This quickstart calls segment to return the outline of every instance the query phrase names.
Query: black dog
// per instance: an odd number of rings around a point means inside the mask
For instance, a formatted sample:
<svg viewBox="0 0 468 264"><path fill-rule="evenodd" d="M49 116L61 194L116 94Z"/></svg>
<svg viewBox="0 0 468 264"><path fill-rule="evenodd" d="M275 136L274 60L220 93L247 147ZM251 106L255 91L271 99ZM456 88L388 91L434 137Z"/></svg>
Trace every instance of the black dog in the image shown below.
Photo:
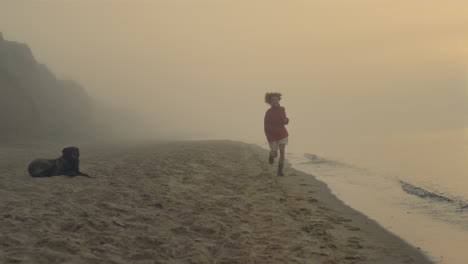
<svg viewBox="0 0 468 264"><path fill-rule="evenodd" d="M32 177L46 177L62 175L71 176L84 176L92 178L88 175L79 171L79 149L75 147L67 147L62 150L62 156L57 159L37 159L31 162L28 167L28 171Z"/></svg>

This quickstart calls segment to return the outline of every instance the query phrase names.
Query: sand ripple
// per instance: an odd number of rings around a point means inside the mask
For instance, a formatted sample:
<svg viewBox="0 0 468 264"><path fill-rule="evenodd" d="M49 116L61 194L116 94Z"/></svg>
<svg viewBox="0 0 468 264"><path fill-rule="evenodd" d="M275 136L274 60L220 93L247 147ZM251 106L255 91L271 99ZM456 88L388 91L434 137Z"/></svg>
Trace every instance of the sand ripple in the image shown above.
<svg viewBox="0 0 468 264"><path fill-rule="evenodd" d="M374 253L381 249L368 241L351 219L336 214L324 201L317 198L305 184L301 193L293 193L275 176L273 167L268 164L257 147L230 141L204 141L151 144L123 147L95 146L89 145L81 148L82 158L82 170L97 177L93 179L81 177L54 177L42 179L30 178L25 171L27 163L35 157L55 157L60 148L46 150L22 148L3 149L0 154L0 195L2 203L0 209L0 259L2 263L227 263L388 263L375 261L382 255L393 257L391 253ZM395 254L394 263L423 263L403 254ZM289 173L286 177L298 176Z"/></svg>

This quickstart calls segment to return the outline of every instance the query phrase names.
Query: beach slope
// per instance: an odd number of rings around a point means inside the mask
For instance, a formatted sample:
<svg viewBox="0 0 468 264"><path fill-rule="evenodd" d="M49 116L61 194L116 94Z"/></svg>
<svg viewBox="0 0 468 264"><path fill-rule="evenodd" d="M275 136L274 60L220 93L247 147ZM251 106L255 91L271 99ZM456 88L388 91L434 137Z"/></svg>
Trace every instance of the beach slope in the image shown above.
<svg viewBox="0 0 468 264"><path fill-rule="evenodd" d="M185 141L164 143L97 145L81 145L81 170L97 178L56 176L48 178L31 178L26 171L27 164L36 157L55 158L62 148L58 146L11 146L0 149L0 263L244 263L306 263L329 264L374 263L378 264L419 263L431 263L424 255L361 214L346 206L332 195L326 185L316 180L311 176L287 167L284 177L277 177L273 166L267 163L267 152L256 146L234 141Z"/></svg>

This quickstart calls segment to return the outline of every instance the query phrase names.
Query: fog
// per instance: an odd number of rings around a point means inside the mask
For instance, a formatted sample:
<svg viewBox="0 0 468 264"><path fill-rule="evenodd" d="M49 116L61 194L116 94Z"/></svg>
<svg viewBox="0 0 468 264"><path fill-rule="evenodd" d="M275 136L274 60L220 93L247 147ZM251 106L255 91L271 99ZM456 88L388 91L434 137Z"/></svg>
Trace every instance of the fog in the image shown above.
<svg viewBox="0 0 468 264"><path fill-rule="evenodd" d="M148 133L155 138L210 139L229 139L264 142L263 117L268 106L262 101L265 92L276 91L283 93L282 103L291 119L290 134L302 140L323 141L343 140L350 137L392 132L423 131L441 131L466 127L467 121L467 108L468 2L460 0L436 1L419 0L401 1L373 1L369 0L347 1L219 1L215 0L187 1L106 1L0 0L0 29L7 39L28 43L37 60L47 65L59 77L76 80L95 99L139 113L149 127Z"/></svg>
<svg viewBox="0 0 468 264"><path fill-rule="evenodd" d="M264 101L265 92L281 92L288 117L289 144L286 148L286 158L289 163L327 184L331 191L346 204L362 212L424 253L446 264L466 263L468 182L468 0L115 0L0 0L0 145L9 194L45 190L45 185L14 186L25 180L21 166L36 153L55 153L55 146L76 146L82 149L83 167L95 172L101 186L108 177L127 175L132 189L146 182L157 183L167 178L182 179L183 191L176 195L162 193L163 202L195 192L189 189L201 185L210 167L217 178L238 175L216 170L210 155L192 159L194 151L182 156L179 147L173 151L143 150L129 149L127 153L111 148L94 148L95 141L123 145L134 140L179 140L222 139L239 140L268 148L263 126L265 112L269 107ZM319 200L323 195L310 190L305 177L294 172L286 164L284 180L276 180ZM422 190L454 200L450 204L426 197ZM277 174L263 175L277 169L268 165L266 153L261 180ZM209 160L209 167L187 165L183 156L191 157L190 162ZM77 178L67 188L82 196ZM249 164L239 164L239 173L253 173ZM36 150L9 148L19 142ZM243 149L242 153L232 154L231 161L243 155L255 157ZM304 153L316 154L320 159L306 159ZM125 182L116 177L119 194ZM155 192L171 187L166 185L158 189L141 188ZM201 169L193 175L183 168ZM403 182L414 187L411 192L404 189ZM134 167L125 167L133 162L139 168L130 174ZM299 181L304 188L294 188ZM171 166L178 161L182 166Z"/></svg>

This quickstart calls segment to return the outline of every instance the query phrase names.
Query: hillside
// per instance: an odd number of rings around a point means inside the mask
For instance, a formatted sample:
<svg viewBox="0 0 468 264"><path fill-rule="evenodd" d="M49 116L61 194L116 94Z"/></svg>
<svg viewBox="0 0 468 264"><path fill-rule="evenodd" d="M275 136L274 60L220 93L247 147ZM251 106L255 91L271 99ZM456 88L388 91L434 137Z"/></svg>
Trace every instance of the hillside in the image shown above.
<svg viewBox="0 0 468 264"><path fill-rule="evenodd" d="M104 134L108 126L102 119L104 108L96 103L77 82L70 80L62 80L57 78L47 66L36 61L30 48L26 44L5 40L0 32L0 121L1 127L0 138L65 138L76 137L85 138L99 132Z"/></svg>

